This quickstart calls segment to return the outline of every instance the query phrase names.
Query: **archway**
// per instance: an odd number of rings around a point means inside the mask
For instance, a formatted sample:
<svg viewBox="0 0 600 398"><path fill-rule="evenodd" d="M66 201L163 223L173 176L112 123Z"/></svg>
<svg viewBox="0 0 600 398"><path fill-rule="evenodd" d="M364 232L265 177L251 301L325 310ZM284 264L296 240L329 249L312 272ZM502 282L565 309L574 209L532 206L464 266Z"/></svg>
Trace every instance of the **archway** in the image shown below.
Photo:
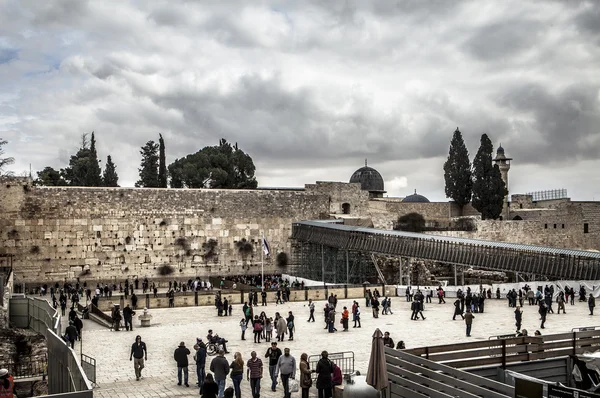
<svg viewBox="0 0 600 398"><path fill-rule="evenodd" d="M521 216L517 215L514 217L513 216L513 220L523 220Z"/></svg>
<svg viewBox="0 0 600 398"><path fill-rule="evenodd" d="M351 207L349 203L343 203L342 206L342 210L343 214L350 214Z"/></svg>

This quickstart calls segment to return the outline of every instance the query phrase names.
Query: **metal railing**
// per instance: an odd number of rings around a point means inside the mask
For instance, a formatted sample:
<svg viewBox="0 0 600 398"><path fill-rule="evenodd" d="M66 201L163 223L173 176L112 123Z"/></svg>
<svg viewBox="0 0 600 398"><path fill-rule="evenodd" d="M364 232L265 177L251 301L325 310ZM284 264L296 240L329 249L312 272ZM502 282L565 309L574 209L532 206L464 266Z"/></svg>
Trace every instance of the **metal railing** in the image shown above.
<svg viewBox="0 0 600 398"><path fill-rule="evenodd" d="M89 381L95 385L96 384L96 362L95 358L86 355L81 352L81 365L84 372Z"/></svg>
<svg viewBox="0 0 600 398"><path fill-rule="evenodd" d="M17 362L13 361L9 361L3 365L15 379L19 379L37 377L41 377L45 380L48 364L46 354L40 358L39 356L35 357L31 356L27 358L22 358Z"/></svg>
<svg viewBox="0 0 600 398"><path fill-rule="evenodd" d="M339 366L341 370L343 375L351 375L355 373L355 363L354 352L348 351L349 352L328 353L328 359L332 362ZM317 355L310 355L308 359L309 364L311 370L315 370L318 362L321 358L321 354ZM317 375L316 373L313 373L313 378L316 379Z"/></svg>

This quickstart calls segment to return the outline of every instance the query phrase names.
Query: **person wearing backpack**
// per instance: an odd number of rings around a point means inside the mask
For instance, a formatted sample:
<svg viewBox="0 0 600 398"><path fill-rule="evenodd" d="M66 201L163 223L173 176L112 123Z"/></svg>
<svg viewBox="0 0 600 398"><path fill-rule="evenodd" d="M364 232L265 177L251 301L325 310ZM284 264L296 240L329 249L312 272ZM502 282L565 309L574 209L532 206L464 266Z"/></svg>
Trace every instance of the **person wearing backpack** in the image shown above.
<svg viewBox="0 0 600 398"><path fill-rule="evenodd" d="M316 386L318 390L318 398L331 398L332 396L333 381L332 380L332 374L334 371L332 362L328 358L328 351L322 351L321 358L318 362L315 370L318 376L317 377Z"/></svg>

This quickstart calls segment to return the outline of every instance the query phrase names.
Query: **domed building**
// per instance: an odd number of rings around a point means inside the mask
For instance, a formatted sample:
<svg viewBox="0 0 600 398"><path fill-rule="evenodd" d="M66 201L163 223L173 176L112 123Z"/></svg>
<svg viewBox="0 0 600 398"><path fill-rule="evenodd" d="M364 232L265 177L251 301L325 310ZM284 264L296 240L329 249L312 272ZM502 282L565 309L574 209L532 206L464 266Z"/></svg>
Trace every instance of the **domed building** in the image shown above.
<svg viewBox="0 0 600 398"><path fill-rule="evenodd" d="M415 189L415 193L406 197L402 200L402 203L430 203L429 199L422 195L418 194L417 193Z"/></svg>
<svg viewBox="0 0 600 398"><path fill-rule="evenodd" d="M365 166L360 168L354 172L350 179L350 183L361 183L361 189L369 192L370 198L381 198L386 191L384 189L384 181L381 175L378 171L373 168L367 166L367 161L365 158Z"/></svg>

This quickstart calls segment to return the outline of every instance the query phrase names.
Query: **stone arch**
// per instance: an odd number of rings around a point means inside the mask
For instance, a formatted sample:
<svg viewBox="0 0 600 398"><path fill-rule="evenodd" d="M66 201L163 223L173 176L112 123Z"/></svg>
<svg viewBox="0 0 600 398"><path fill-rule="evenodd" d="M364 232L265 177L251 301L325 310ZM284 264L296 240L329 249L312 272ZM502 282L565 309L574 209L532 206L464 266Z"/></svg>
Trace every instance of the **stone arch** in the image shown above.
<svg viewBox="0 0 600 398"><path fill-rule="evenodd" d="M517 215L514 217L513 216L513 220L518 221L523 220L523 218L521 216Z"/></svg>
<svg viewBox="0 0 600 398"><path fill-rule="evenodd" d="M351 209L351 205L347 202L342 204L342 213L345 214L350 214Z"/></svg>

